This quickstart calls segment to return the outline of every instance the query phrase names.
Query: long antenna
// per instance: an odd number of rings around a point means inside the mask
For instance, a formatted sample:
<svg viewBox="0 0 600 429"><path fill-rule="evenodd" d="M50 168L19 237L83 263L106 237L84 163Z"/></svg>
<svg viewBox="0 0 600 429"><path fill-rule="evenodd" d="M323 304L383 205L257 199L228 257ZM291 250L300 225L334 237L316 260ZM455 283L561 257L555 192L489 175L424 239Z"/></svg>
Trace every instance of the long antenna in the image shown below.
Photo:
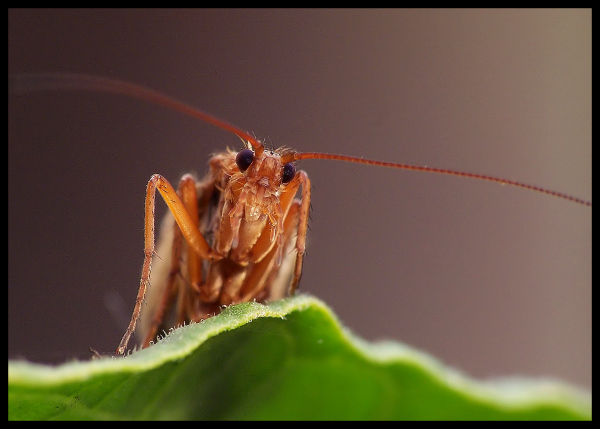
<svg viewBox="0 0 600 429"><path fill-rule="evenodd" d="M316 159L338 160L369 165L424 172L443 174L483 180L522 188L560 198L576 203L588 206L592 206L592 202L577 197L536 186L531 185L516 181L486 175L425 166L397 163L366 159L357 157L343 155L313 152L306 152L302 153L294 152L291 155L293 160Z"/></svg>
<svg viewBox="0 0 600 429"><path fill-rule="evenodd" d="M239 128L197 108L155 90L139 85L121 80L102 77L93 75L60 73L45 73L43 74L17 74L9 77L9 92L16 94L37 91L62 90L78 90L113 93L138 99L166 107L208 123L237 135L243 140L249 142L257 153L263 153L263 145L254 137Z"/></svg>
<svg viewBox="0 0 600 429"><path fill-rule="evenodd" d="M21 74L9 76L9 92L14 94L48 90L81 90L114 93L139 99L170 108L230 132L251 144L256 154L260 155L264 150L262 143L250 134L233 125L197 108L166 95L158 91L125 81L92 75L56 73L44 74ZM288 151L281 156L284 163L308 159L321 159L342 161L384 167L457 176L488 181L522 188L556 197L587 206L592 206L592 202L574 196L520 182L486 175L432 167L372 160L363 158L343 155L314 152L303 152Z"/></svg>

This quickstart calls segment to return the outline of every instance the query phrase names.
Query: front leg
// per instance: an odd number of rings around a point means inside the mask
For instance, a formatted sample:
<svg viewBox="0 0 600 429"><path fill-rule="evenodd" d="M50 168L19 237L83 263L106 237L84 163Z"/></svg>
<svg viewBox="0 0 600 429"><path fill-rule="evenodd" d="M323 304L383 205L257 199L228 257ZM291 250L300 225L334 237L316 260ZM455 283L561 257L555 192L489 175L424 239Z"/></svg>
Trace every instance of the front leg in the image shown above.
<svg viewBox="0 0 600 429"><path fill-rule="evenodd" d="M200 258L211 261L219 260L223 257L212 249L198 228L197 221L193 221L185 206L171 185L163 176L156 174L151 177L147 186L145 208L145 237L144 260L140 285L131 320L123 337L117 349L117 354L124 354L128 343L136 327L137 322L149 283L152 261L152 257L155 252L155 196L157 188L173 215L182 234L189 246Z"/></svg>
<svg viewBox="0 0 600 429"><path fill-rule="evenodd" d="M297 173L296 177L300 182L302 187L301 198L301 203L299 213L298 229L296 243L297 255L294 270L294 275L289 290L288 294L293 295L297 289L301 277L304 254L305 252L306 238L308 226L311 193L310 186L310 181L307 174L302 170Z"/></svg>

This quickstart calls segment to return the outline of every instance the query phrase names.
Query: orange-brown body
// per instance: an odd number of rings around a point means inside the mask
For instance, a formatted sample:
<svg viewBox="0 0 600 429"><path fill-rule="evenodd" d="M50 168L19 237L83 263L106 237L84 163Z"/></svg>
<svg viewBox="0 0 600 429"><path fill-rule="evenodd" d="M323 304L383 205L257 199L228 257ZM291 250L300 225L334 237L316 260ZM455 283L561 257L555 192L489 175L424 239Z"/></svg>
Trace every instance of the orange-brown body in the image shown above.
<svg viewBox="0 0 600 429"><path fill-rule="evenodd" d="M197 181L190 175L184 175L179 184L177 193L162 176L154 175L148 185L146 204L146 250L140 290L130 325L117 351L123 353L140 317L138 334L144 347L150 344L161 330L191 321L199 321L218 313L224 305L255 300L262 302L282 298L294 292L300 279L310 200L310 185L306 173L292 169L284 173L285 151L266 151L262 147L258 150L244 149L252 155L252 163L242 171L236 162L236 152L229 151L215 155L210 160L210 171L202 181ZM154 250L154 196L157 188L171 210L163 222L160 240ZM294 198L302 187L302 199ZM149 304L142 310L141 304L145 298Z"/></svg>

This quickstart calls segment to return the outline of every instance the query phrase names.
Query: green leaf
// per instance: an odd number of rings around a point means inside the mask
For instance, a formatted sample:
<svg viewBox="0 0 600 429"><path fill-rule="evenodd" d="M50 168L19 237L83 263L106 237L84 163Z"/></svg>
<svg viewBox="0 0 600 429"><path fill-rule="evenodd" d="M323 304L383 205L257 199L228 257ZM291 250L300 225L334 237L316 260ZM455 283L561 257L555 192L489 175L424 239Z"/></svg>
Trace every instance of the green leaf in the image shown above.
<svg viewBox="0 0 600 429"><path fill-rule="evenodd" d="M86 362L72 362L53 367L9 360L8 375L8 419L353 419L591 419L591 395L556 381L515 379L476 381L446 367L428 355L398 343L368 343L355 337L341 326L331 311L320 301L306 294L266 305L247 303L229 307L218 316L174 330L159 343L125 357L102 358Z"/></svg>

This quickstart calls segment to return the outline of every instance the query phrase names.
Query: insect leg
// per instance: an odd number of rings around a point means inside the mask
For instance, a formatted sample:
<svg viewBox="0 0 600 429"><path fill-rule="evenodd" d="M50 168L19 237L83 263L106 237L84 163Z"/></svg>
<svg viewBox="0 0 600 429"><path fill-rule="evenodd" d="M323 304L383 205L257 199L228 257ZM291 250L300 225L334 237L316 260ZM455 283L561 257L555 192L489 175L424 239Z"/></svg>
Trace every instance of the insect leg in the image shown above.
<svg viewBox="0 0 600 429"><path fill-rule="evenodd" d="M172 222L173 236L171 240L171 256L170 267L165 287L163 291L161 300L155 309L151 322L143 341L142 348L146 348L155 337L160 327L163 323L165 319L165 315L167 311L171 306L174 299L177 295L178 289L178 277L180 276L181 264L182 236L181 232L175 222ZM141 329L144 328L143 317L142 319Z"/></svg>
<svg viewBox="0 0 600 429"><path fill-rule="evenodd" d="M147 184L145 210L145 236L144 261L138 293L131 320L123 337L117 349L117 354L123 354L136 326L149 282L152 259L154 253L155 219L155 196L157 188L174 217L188 245L202 258L210 261L214 261L223 258L211 248L198 229L197 224L192 220L180 198L167 180L160 175L154 174Z"/></svg>
<svg viewBox="0 0 600 429"><path fill-rule="evenodd" d="M191 248L187 250L187 267L188 275L187 282L180 281L181 272L182 234L179 226L173 223L172 251L170 268L166 286L161 300L154 312L150 327L143 343L143 348L147 347L156 335L165 318L165 314L172 304L174 298L178 295L176 315L177 325L185 322L192 297L187 287L188 283L197 289L202 280L202 273L201 260ZM187 173L181 178L177 191L192 221L196 221L195 225L198 229L198 202L194 178Z"/></svg>
<svg viewBox="0 0 600 429"><path fill-rule="evenodd" d="M150 190L153 194L156 188L160 193L174 217L184 237L190 248L194 250L202 259L212 261L220 260L223 256L212 249L198 228L197 216L195 222L190 216L185 206L169 182L161 175L155 174L149 181L147 195ZM154 202L153 200L151 221L152 237L153 239L154 221ZM146 228L150 227L148 219L146 220Z"/></svg>
<svg viewBox="0 0 600 429"><path fill-rule="evenodd" d="M307 174L301 170L296 175L295 180L299 180L302 186L301 199L296 244L297 253L294 271L294 275L289 290L289 295L293 295L298 287L302 272L303 259L305 251L306 237L308 226L310 203L310 181Z"/></svg>
<svg viewBox="0 0 600 429"><path fill-rule="evenodd" d="M199 292L202 281L202 261L200 256L189 246L187 248L187 283L183 284L179 292L179 296L177 306L177 323L180 324L186 321L191 311L192 303L195 299L195 295ZM185 174L179 183L178 192L187 211L195 227L199 229L198 195L197 197L195 180L190 174Z"/></svg>

